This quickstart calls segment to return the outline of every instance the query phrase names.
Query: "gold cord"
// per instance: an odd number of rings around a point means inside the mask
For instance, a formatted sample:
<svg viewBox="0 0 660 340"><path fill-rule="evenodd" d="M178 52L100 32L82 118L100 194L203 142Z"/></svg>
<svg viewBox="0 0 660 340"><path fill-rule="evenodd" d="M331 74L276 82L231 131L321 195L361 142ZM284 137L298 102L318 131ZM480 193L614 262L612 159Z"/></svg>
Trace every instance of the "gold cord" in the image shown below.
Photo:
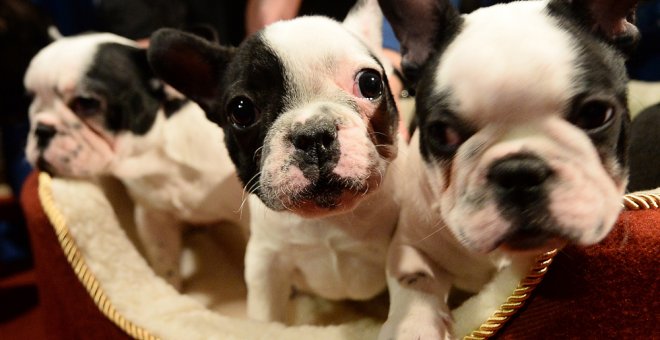
<svg viewBox="0 0 660 340"><path fill-rule="evenodd" d="M67 227L65 218L62 214L56 207L53 195L51 183L51 178L47 173L41 172L39 175L39 183L38 192L40 201L44 211L55 230L61 246L68 261L79 280L92 298L95 304L101 312L105 316L126 333L133 338L143 340L158 340L159 338L151 334L143 328L129 321L116 310L114 306L105 293L101 285L89 268L86 263Z"/></svg>
<svg viewBox="0 0 660 340"><path fill-rule="evenodd" d="M521 282L508 299L506 303L502 304L498 310L494 312L488 320L482 324L479 328L463 338L465 340L481 340L488 339L496 334L504 325L525 303L535 288L540 283L547 272L549 267L558 251L554 250L541 255L537 258L530 272ZM633 211L637 210L656 209L660 208L660 194L629 194L623 196L623 207L627 210Z"/></svg>

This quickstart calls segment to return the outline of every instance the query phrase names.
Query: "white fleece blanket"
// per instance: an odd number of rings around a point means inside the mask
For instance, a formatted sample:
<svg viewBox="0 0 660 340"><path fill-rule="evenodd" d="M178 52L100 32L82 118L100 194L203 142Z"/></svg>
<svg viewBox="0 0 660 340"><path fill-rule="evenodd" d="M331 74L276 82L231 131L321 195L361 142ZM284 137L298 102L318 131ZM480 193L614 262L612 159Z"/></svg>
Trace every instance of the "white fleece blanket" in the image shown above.
<svg viewBox="0 0 660 340"><path fill-rule="evenodd" d="M245 302L246 290L242 276L242 249L240 232L230 224L191 230L186 235L186 248L182 261L182 270L185 278L183 292L179 293L153 273L136 246L131 203L120 183L113 180L105 180L97 184L72 180L52 179L52 189L56 207L64 216L69 230L90 269L118 312L138 326L163 339L315 339L375 339L387 311L386 296L364 303L333 303L305 296L296 296L296 310L292 311L296 325L287 327L280 324L258 322L245 319ZM455 334L466 334L477 328L505 301L528 271L528 266L502 271L483 292L469 300L455 311Z"/></svg>

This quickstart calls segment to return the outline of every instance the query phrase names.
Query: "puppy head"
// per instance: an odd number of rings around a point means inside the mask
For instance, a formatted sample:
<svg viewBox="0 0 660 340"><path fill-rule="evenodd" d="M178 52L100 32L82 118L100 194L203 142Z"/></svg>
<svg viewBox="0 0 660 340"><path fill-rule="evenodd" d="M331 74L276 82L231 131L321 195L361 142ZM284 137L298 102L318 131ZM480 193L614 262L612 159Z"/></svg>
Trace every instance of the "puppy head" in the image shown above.
<svg viewBox="0 0 660 340"><path fill-rule="evenodd" d="M163 30L152 35L149 53L150 61L155 71L167 82L200 104L209 118L224 127L227 147L247 191L256 193L267 206L278 211L287 209L304 216L322 216L352 209L361 198L379 186L388 164L396 155L396 127L398 116L387 82L386 68L370 46L380 44L380 17L377 3L359 3L343 24L323 17L304 17L271 25L248 39L237 49L223 48L174 30Z"/></svg>
<svg viewBox="0 0 660 340"><path fill-rule="evenodd" d="M609 232L619 213L626 181L625 158L625 137L628 121L624 59L622 52L634 44L638 32L627 19L634 4L622 7L618 1L537 1L517 2L485 8L460 17L447 1L382 1L382 5L404 47L404 67L407 75L417 82L417 102L420 148L435 197L436 206L448 227L467 248L480 252L488 252L500 246L510 250L539 250L554 247L567 241L585 245L599 241ZM612 3L616 12L602 13L605 3Z"/></svg>
<svg viewBox="0 0 660 340"><path fill-rule="evenodd" d="M163 97L162 84L153 76L146 59L146 51L138 48L129 40L110 34L90 34L75 37L59 39L40 51L32 60L25 76L25 87L34 97L29 110L31 128L26 149L27 157L31 164L56 175L70 177L86 177L108 173L117 153L118 141L125 135L143 135L149 130L154 121Z"/></svg>

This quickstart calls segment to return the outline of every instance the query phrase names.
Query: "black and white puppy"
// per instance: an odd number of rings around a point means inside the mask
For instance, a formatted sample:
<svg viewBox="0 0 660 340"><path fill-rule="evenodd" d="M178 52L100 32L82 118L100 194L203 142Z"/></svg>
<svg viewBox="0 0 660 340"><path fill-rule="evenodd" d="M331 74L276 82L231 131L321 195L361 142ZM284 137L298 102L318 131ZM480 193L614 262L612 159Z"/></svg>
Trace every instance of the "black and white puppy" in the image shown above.
<svg viewBox="0 0 660 340"><path fill-rule="evenodd" d="M136 205L136 225L148 259L156 272L176 287L180 286L179 259L181 248L181 228L183 223L204 224L226 221L241 225L247 223L247 217L239 218L242 190L235 168L226 151L217 147L223 143L223 130L207 120L202 110L192 102L166 95L163 83L153 74L147 61L145 49L138 48L133 41L111 34L89 34L57 40L39 52L32 60L25 77L26 88L34 97L30 109L31 130L26 149L29 162L56 176L90 179L108 175L117 177L125 184Z"/></svg>
<svg viewBox="0 0 660 340"><path fill-rule="evenodd" d="M219 123L225 130L227 147L250 197L251 233L246 256L246 279L248 290L248 315L254 319L285 322L292 287L330 299L368 299L383 291L386 285L384 268L387 249L398 215L398 208L393 199L393 165L398 149L397 127L398 115L386 76L389 69L379 56L382 15L376 1L358 3L342 24L323 16L303 17L273 24L249 38L236 49L212 45L203 40L172 30L163 30L152 35L148 58L157 74L203 107L210 119Z"/></svg>
<svg viewBox="0 0 660 340"><path fill-rule="evenodd" d="M380 0L384 12L402 43L404 73L416 83L418 130L412 138L409 157L406 161L406 183L400 185L402 205L399 225L388 256L388 285L392 296L389 317L380 334L380 339L439 339L451 337L452 323L447 303L451 287L475 294L500 271L567 243L591 245L605 237L613 226L621 209L621 199L627 180L625 159L626 133L629 120L623 50L628 50L637 39L638 31L628 19L635 5L629 1L548 0L516 2L484 8L461 17L447 0Z"/></svg>

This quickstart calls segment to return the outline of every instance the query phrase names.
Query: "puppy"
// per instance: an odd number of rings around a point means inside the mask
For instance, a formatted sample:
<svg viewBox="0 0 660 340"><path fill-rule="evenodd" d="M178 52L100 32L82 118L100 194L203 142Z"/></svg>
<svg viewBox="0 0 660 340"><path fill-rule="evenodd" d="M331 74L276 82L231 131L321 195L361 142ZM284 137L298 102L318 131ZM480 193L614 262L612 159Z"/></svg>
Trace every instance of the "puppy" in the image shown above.
<svg viewBox="0 0 660 340"><path fill-rule="evenodd" d="M148 259L157 274L165 278L176 287L180 287L179 258L181 247L181 228L183 223L204 224L226 221L240 225L248 223L247 216L241 219L240 210L242 189L234 167L226 151L218 146L223 144L223 131L205 118L203 111L195 104L184 99L166 95L163 83L152 72L146 59L146 50L138 48L132 41L110 34L89 34L55 41L37 54L32 61L25 76L25 86L34 97L29 111L31 126L26 151L29 161L39 168L56 176L90 179L108 175L115 176L123 182L135 202L136 226Z"/></svg>
<svg viewBox="0 0 660 340"><path fill-rule="evenodd" d="M387 249L398 215L398 207L393 198L393 181L398 144L397 131L398 115L386 75L389 69L379 56L381 15L377 2L358 3L342 23L323 17L303 17L273 24L244 41L237 49L215 46L195 37L171 30L157 31L150 40L149 59L157 74L203 107L208 117L224 127L227 147L246 190L250 193L251 234L245 259L249 317L260 320L285 322L292 288L313 293L328 299L368 299L383 291L386 285L384 268Z"/></svg>
<svg viewBox="0 0 660 340"><path fill-rule="evenodd" d="M399 224L388 255L387 277L391 300L389 316L380 333L380 339L438 339L451 337L452 322L447 304L450 288L476 294L497 272L569 242L580 245L594 244L607 235L621 210L621 197L626 186L626 133L629 120L623 50L630 50L639 33L628 19L635 4L628 1L583 1L557 0L516 2L481 9L461 17L447 0L380 0L381 5L403 47L403 66L406 76L416 84L416 117L419 127L412 139L404 183L399 184L402 203Z"/></svg>

